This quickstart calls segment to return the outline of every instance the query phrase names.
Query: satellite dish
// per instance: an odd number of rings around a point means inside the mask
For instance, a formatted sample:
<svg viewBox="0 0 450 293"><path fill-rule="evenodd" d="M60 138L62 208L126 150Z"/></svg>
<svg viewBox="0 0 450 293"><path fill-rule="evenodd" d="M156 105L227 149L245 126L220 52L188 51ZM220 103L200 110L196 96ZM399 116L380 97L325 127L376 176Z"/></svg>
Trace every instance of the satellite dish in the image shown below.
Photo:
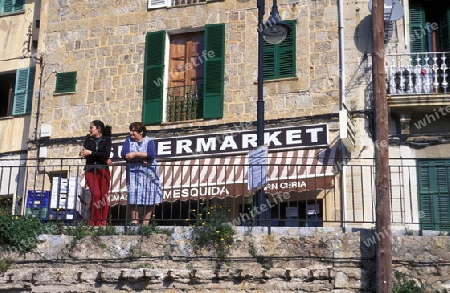
<svg viewBox="0 0 450 293"><path fill-rule="evenodd" d="M398 1L400 0L384 0L384 20L387 21L396 21L402 18L403 17L404 13L403 5ZM368 4L369 11L372 13L372 9L373 3L372 5L372 0L370 0Z"/></svg>

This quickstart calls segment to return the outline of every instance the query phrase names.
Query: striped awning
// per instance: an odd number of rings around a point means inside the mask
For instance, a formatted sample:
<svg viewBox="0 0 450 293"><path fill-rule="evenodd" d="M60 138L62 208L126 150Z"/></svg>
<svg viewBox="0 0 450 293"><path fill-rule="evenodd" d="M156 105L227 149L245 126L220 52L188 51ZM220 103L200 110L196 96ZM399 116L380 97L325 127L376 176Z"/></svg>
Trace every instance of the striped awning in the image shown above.
<svg viewBox="0 0 450 293"><path fill-rule="evenodd" d="M159 162L160 177L163 187L163 195L164 201L172 201L205 198L219 198L245 196L252 194L248 189L248 157L245 155L205 158ZM336 147L324 149L293 150L269 153L267 169L268 183L265 188L266 193L274 194L278 192L299 192L329 189L333 188L334 184ZM111 168L111 205L119 204L125 204L127 194L125 165L119 163Z"/></svg>

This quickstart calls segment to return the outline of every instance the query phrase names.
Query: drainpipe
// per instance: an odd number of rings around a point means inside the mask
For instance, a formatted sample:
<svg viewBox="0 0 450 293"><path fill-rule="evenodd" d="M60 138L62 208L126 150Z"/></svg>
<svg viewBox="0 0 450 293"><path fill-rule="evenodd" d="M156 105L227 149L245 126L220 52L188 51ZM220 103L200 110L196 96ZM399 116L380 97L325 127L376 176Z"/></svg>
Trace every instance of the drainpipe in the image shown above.
<svg viewBox="0 0 450 293"><path fill-rule="evenodd" d="M35 119L34 140L34 144L36 147L37 152L36 156L38 167L39 169L40 155L40 138L38 141L38 127L40 115L41 94L42 90L43 79L44 65L43 55L41 54L39 58L36 60L38 61L40 66L39 81L39 87L36 98L37 102L36 108Z"/></svg>
<svg viewBox="0 0 450 293"><path fill-rule="evenodd" d="M34 54L29 58L33 58L39 65L39 87L36 94L36 99L37 101L35 119L34 137L32 143L36 148L36 171L39 172L40 168L40 140L37 139L38 133L38 127L40 112L41 93L42 89L42 82L44 67L44 62L42 53L38 58L36 54ZM26 192L22 199L21 208L20 214L24 215L25 213L26 204L28 199L28 195ZM34 181L33 191L36 189L36 181ZM27 155L28 158L28 152Z"/></svg>
<svg viewBox="0 0 450 293"><path fill-rule="evenodd" d="M338 0L338 17L339 39L339 88L340 110L344 110L345 98L345 67L344 62L345 58L344 53L344 32L343 1L345 0ZM340 180L341 198L341 219L342 227L345 232L346 224L346 181L345 164L346 148L340 139L341 161L341 172Z"/></svg>

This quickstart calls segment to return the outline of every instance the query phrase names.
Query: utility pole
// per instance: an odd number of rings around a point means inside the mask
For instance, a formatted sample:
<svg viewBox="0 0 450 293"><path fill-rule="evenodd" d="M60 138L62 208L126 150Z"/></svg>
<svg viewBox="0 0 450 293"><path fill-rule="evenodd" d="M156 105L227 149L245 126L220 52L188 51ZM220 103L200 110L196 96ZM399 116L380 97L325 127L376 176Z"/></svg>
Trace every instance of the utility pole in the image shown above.
<svg viewBox="0 0 450 293"><path fill-rule="evenodd" d="M373 82L373 90L375 105L375 114L374 118L375 126L375 150L376 186L376 288L376 292L383 293L392 292L392 232L391 234L389 183L390 183L389 162L388 123L388 113L384 61L384 0L372 0L373 32L372 72Z"/></svg>

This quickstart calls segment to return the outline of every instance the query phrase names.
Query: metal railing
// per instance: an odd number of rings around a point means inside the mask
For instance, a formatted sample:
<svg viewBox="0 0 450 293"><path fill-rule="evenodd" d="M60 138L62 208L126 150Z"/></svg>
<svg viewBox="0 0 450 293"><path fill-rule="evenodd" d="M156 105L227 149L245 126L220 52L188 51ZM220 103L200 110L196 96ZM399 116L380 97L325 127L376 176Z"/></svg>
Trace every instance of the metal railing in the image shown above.
<svg viewBox="0 0 450 293"><path fill-rule="evenodd" d="M275 177L271 177L265 189L267 199L263 206L255 207L252 201L253 193L247 189L247 177L248 165L224 163L185 165L172 161L161 161L159 167L163 190L163 202L151 207L153 214L152 220L159 225L189 225L195 223L202 207L214 207L226 211L230 223L239 226L254 224L254 218L266 212L260 225L300 227L322 226L327 227L339 227L346 226L366 228L374 227L376 219L375 208L375 167L371 165L350 165L335 169L335 174L326 174L311 165L303 165L269 164L270 174L280 174ZM25 165L15 161L2 161L0 168L1 191L0 196L0 206L10 209L16 214L30 214L48 221L60 220L70 222L86 219L86 197L87 187L85 183L83 165L66 165L63 158L60 163L53 165L34 165L30 162ZM450 188L448 184L435 191L427 193L419 189L417 169L414 162L408 165L403 164L390 164L391 221L393 226L401 229L450 231L450 224L448 220L450 203ZM130 206L127 202L126 169L124 163L116 162L111 168L111 181L108 223L112 225L127 225L130 220ZM305 169L314 170L314 174L305 176ZM446 172L449 179L450 168ZM345 186L341 186L341 182L345 182Z"/></svg>
<svg viewBox="0 0 450 293"><path fill-rule="evenodd" d="M206 2L206 0L171 0L171 6L187 5L201 3Z"/></svg>
<svg viewBox="0 0 450 293"><path fill-rule="evenodd" d="M184 121L198 119L203 117L203 85L190 85L192 86L171 87L167 89L168 93L167 95L166 114L166 121L171 122Z"/></svg>
<svg viewBox="0 0 450 293"><path fill-rule="evenodd" d="M387 82L387 90L389 94L397 95L426 94L440 94L449 92L449 57L450 52L422 52L420 53L391 54L385 55L385 66Z"/></svg>

